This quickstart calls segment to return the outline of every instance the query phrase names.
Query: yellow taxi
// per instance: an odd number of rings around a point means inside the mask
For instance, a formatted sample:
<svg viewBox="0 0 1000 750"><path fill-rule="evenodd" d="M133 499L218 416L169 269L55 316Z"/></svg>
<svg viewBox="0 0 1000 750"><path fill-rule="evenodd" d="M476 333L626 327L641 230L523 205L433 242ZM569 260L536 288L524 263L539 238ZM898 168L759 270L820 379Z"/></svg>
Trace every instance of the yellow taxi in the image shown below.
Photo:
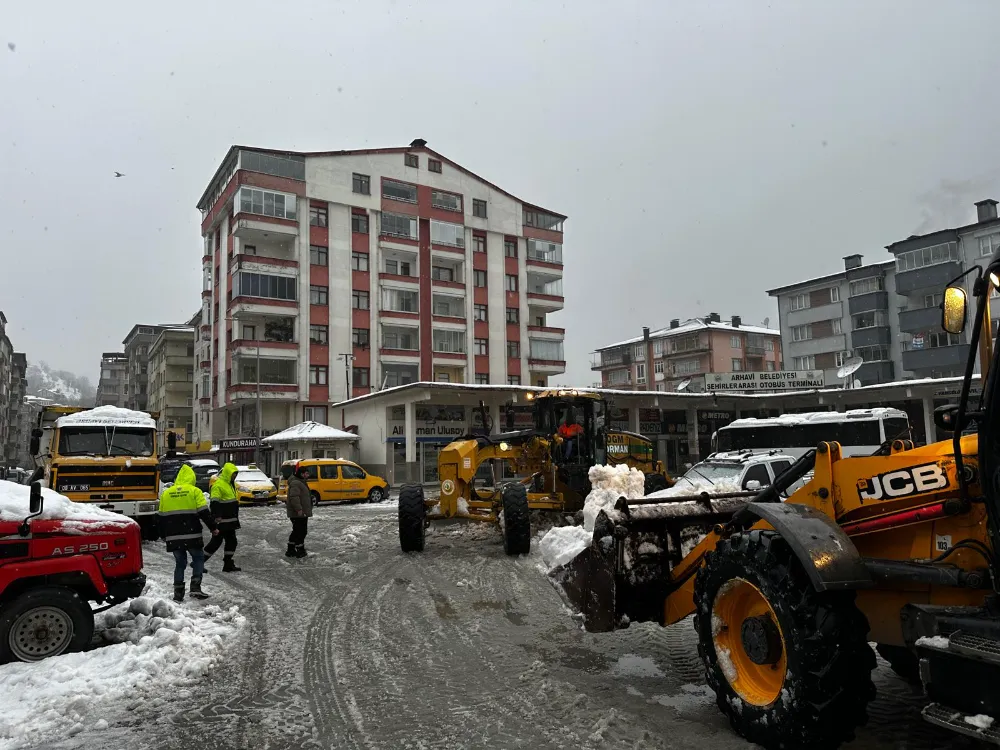
<svg viewBox="0 0 1000 750"><path fill-rule="evenodd" d="M273 482L254 464L243 466L237 466L237 471L234 488L240 505L272 505L276 503L278 492ZM210 485L214 485L218 478L218 473L210 478Z"/></svg>
<svg viewBox="0 0 1000 750"><path fill-rule="evenodd" d="M365 501L373 503L381 502L388 498L389 486L384 479L368 472L355 463L344 459L334 459L317 458L287 461L282 465L303 468L307 471L307 482L314 507L321 502L354 502ZM278 497L284 502L287 496L287 482L282 478L279 482Z"/></svg>

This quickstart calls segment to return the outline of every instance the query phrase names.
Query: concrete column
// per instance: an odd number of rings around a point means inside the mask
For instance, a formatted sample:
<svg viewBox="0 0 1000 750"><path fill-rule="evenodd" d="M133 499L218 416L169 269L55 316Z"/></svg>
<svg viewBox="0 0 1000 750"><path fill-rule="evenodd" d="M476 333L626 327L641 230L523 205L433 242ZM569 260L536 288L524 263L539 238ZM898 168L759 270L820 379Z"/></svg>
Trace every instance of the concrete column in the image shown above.
<svg viewBox="0 0 1000 750"><path fill-rule="evenodd" d="M629 431L637 433L640 433L639 412L639 408L634 405L629 407Z"/></svg>
<svg viewBox="0 0 1000 750"><path fill-rule="evenodd" d="M924 396L921 401L923 410L924 421L925 439L926 444L930 444L936 441L936 428L933 421L934 403L933 396Z"/></svg>
<svg viewBox="0 0 1000 750"><path fill-rule="evenodd" d="M501 406L499 402L495 402L490 407L490 415L493 425L492 434L500 433L504 431L504 426L502 422L501 410Z"/></svg>
<svg viewBox="0 0 1000 750"><path fill-rule="evenodd" d="M689 455L688 459L692 464L700 461L697 407L691 406L686 409L686 416L688 449Z"/></svg>
<svg viewBox="0 0 1000 750"><path fill-rule="evenodd" d="M406 452L405 451L407 481L415 482L419 481L416 452L417 448L415 429L415 402L409 400L404 407L405 414L404 433Z"/></svg>

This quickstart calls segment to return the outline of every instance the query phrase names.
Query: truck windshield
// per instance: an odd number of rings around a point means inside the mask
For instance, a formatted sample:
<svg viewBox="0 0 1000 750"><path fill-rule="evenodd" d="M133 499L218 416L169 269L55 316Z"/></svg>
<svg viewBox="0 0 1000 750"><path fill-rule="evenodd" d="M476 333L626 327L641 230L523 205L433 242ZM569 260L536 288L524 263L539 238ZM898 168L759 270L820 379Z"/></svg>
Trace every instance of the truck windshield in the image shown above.
<svg viewBox="0 0 1000 750"><path fill-rule="evenodd" d="M69 427L60 429L58 451L60 455L133 456L149 457L153 454L153 430L138 428L108 427Z"/></svg>

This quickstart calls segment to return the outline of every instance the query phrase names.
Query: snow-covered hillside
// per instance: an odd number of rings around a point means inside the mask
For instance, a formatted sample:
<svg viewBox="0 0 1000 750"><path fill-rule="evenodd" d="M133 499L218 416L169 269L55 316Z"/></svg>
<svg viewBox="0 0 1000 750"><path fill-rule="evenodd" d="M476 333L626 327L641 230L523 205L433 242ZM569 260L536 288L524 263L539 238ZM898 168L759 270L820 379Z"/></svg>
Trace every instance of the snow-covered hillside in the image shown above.
<svg viewBox="0 0 1000 750"><path fill-rule="evenodd" d="M53 370L43 361L29 363L27 370L27 394L47 398L66 405L79 405L92 406L95 401L96 390L88 378L79 376L67 371Z"/></svg>

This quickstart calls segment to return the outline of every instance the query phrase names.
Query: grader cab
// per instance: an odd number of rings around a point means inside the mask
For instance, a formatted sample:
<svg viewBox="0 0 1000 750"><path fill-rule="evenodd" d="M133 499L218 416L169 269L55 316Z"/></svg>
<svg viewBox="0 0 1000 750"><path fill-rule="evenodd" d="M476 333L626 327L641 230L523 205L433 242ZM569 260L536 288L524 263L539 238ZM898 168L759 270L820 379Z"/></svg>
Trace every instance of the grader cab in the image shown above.
<svg viewBox="0 0 1000 750"><path fill-rule="evenodd" d="M511 555L527 553L530 548L530 511L547 511L571 514L581 510L590 488L589 469L596 464L621 463L636 467L647 475L647 492L667 488L672 482L655 456L652 442L640 434L607 428L608 404L596 393L560 388L526 395L533 405L533 426L527 429L496 434L468 435L442 448L438 460L440 491L438 499L425 499L421 485L406 485L400 489L399 530L402 551L423 551L426 525L431 521L453 518L501 524L506 552ZM481 419L487 432L493 431L484 406ZM504 482L499 474L504 465L515 478Z"/></svg>

